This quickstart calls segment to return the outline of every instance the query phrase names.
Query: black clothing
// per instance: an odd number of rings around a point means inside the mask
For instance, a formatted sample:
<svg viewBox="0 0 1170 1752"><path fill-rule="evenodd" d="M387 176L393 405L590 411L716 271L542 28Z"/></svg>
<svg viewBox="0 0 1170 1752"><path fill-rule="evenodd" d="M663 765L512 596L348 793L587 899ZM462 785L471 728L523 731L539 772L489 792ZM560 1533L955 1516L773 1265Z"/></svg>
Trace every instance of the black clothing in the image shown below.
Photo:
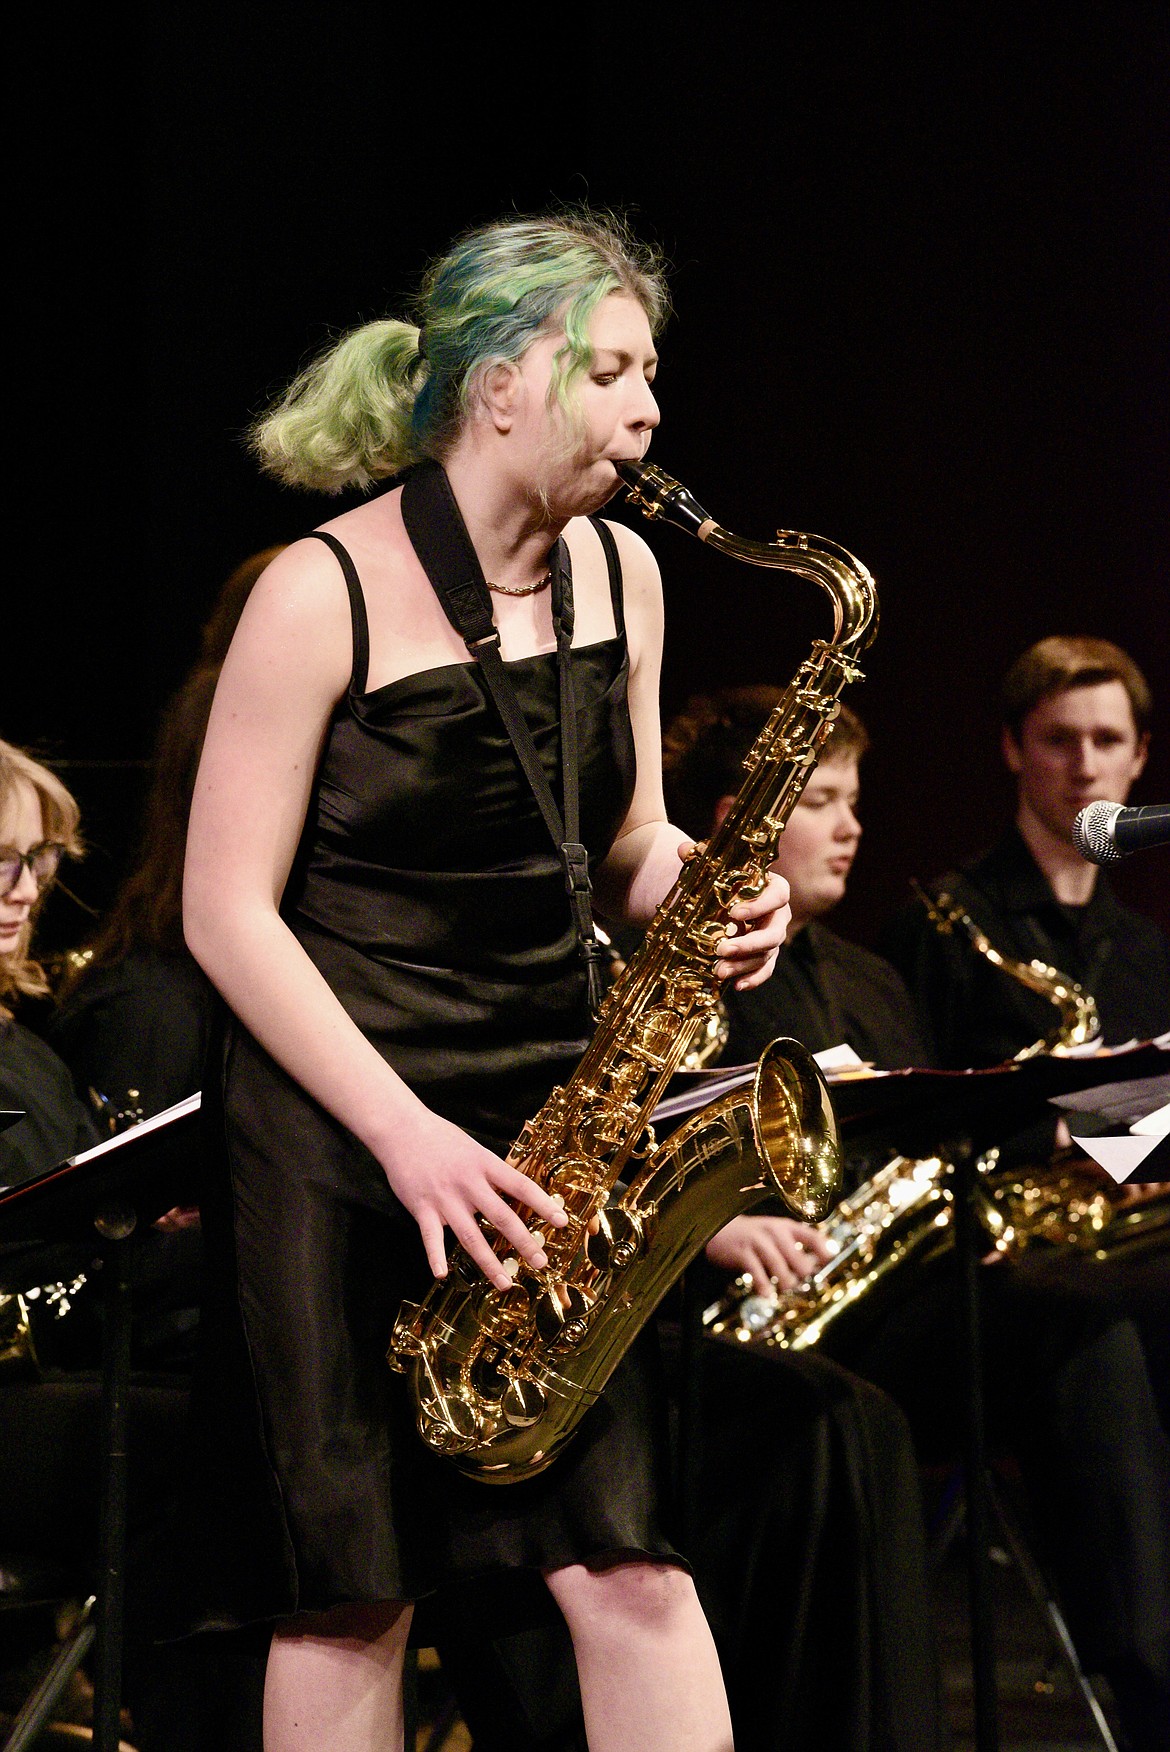
<svg viewBox="0 0 1170 1752"><path fill-rule="evenodd" d="M1040 1260L996 1265L981 1273L988 1424L992 1441L1009 1450L1023 1474L1038 1550L1055 1579L1084 1665L1107 1674L1121 1702L1152 1694L1170 1707L1170 1451L1137 1332L1113 1299L1096 1293L1104 1268L1081 1260ZM956 1456L963 1417L963 1386L953 1362L961 1350L953 1273L946 1258L906 1269L896 1297L889 1287L876 1315L863 1301L826 1331L819 1348L889 1392L908 1414L921 1452L934 1460ZM806 982L787 967L795 945L782 951L773 987L794 994L791 1008L762 1002L769 988L727 995L743 1052L748 1058L777 1033L790 1033L815 1050L836 1043L804 996ZM834 937L832 957L815 957L820 1007L843 1013L873 974L874 956ZM876 1046L888 1039L891 1017L873 1015L846 1039L861 1056L881 1061ZM882 987L887 1003L900 991L901 1026L914 1033L909 995L896 979ZM1021 987L962 945L972 964L1026 997ZM1141 1703L1132 1706L1128 1722L1138 1746L1157 1744L1141 1737ZM973 1002L974 976L963 1000L947 1008L957 1018ZM1041 1001L1043 1028L1051 1027L1051 1006ZM1015 1044L1026 1044L1041 1031L1039 1025Z"/></svg>
<svg viewBox="0 0 1170 1752"><path fill-rule="evenodd" d="M1099 874L1091 901L1083 908L1064 907L1057 900L1019 832L1014 826L994 849L933 884L933 891L945 890L968 911L998 951L1026 962L1036 957L1078 981L1096 999L1106 1045L1153 1038L1170 1028L1170 941L1155 923L1119 904L1104 873ZM962 933L940 934L919 903L897 915L882 947L901 973L916 1001L919 1025L935 1063L944 1068L975 1068L1000 1063L1053 1031L1057 1016L1054 1005L981 957Z"/></svg>
<svg viewBox="0 0 1170 1752"><path fill-rule="evenodd" d="M631 1351L564 1457L537 1479L500 1490L465 1479L421 1444L404 1382L384 1361L399 1301L423 1294L431 1279L417 1230L370 1153L275 1064L243 1027L226 1017L204 1100L226 1146L226 1174L213 1176L203 1208L210 1281L203 1323L207 1368L199 1373L202 1484L220 1492L218 1507L198 1523L215 1534L193 1551L195 1608L208 1625L325 1609L341 1602L416 1598L457 1577L627 1554L677 1561L654 1519L658 1488L652 1359L644 1342ZM365 692L367 641L364 601L351 584L355 660L352 684L332 714L282 915L358 1026L427 1104L501 1153L579 1056L589 1030L581 968L561 868L540 813L474 663L453 663ZM618 575L612 578L616 637L572 651L579 716L581 831L595 866L610 848L634 789L634 750L626 700L627 662ZM551 783L560 784L557 659L539 654L508 665Z"/></svg>
<svg viewBox="0 0 1170 1752"><path fill-rule="evenodd" d="M200 1090L214 1008L214 994L205 976L190 956L143 948L90 970L67 992L46 1023L46 1037L69 1066L80 1095L92 1088L116 1110L136 1109L145 1119Z"/></svg>
<svg viewBox="0 0 1170 1752"><path fill-rule="evenodd" d="M840 938L819 921L811 921L782 949L773 975L763 986L742 993L729 986L723 995L730 1026L723 1058L728 1065L753 1062L773 1037L790 1034L815 1054L847 1042L862 1059L886 1070L928 1062L914 1023L909 996L901 979L886 960Z"/></svg>
<svg viewBox="0 0 1170 1752"><path fill-rule="evenodd" d="M0 1131L0 1187L15 1187L28 1182L100 1141L95 1121L74 1092L67 1067L44 1040L17 1021L0 1021L0 1111L19 1112L24 1116ZM37 1285L69 1281L83 1273L92 1250L77 1242L53 1241L44 1243L0 1242L0 1291L18 1291ZM100 1299L87 1288L74 1301L74 1311L65 1322L33 1310L36 1343L44 1349L44 1361L69 1366L96 1361L101 1342L93 1321Z"/></svg>
<svg viewBox="0 0 1170 1752"><path fill-rule="evenodd" d="M929 1601L917 1465L907 1421L890 1397L816 1353L761 1355L702 1340L690 1360L699 1443L691 1464L687 1545L697 1588L721 1658L737 1752L825 1747L837 1752L933 1752L942 1742L939 1684ZM586 1744L567 1627L560 1620L489 1640L482 1619L462 1610L441 1628L438 1647L478 1752L585 1752Z"/></svg>
<svg viewBox="0 0 1170 1752"><path fill-rule="evenodd" d="M1037 1556L1055 1586L1084 1669L1108 1677L1133 1747L1154 1752L1170 1719L1170 1452L1138 1330L1080 1280L1097 1269L1081 1260L1080 1271L1048 1272L1040 1259L1020 1266L996 1265L983 1270L980 1283L988 1438L1001 1481L1017 1468L1024 1492L1020 1511ZM830 1352L891 1394L908 1414L923 1459L953 1462L965 1414L963 1381L954 1363L962 1345L954 1276L946 1258L928 1263L901 1299L888 1298L876 1322L838 1328L826 1336Z"/></svg>
<svg viewBox="0 0 1170 1752"><path fill-rule="evenodd" d="M5 1379L0 1386L0 1548L12 1557L59 1566L72 1575L78 1595L89 1593L97 1582L102 1393L98 1370L102 1345L101 1279L91 1268L94 1246L53 1244L33 1249L16 1246L0 1249L0 1283L8 1273L16 1287L89 1275L61 1320L40 1312L42 1302L29 1305L42 1379ZM196 1315L197 1280L191 1265L198 1235L164 1235L148 1229L134 1245L133 1375L128 1396L129 1438L126 1693L136 1715L135 1742L148 1752L195 1752L174 1728L176 1707L185 1715L187 1693L174 1687L170 1668L157 1694L167 1699L167 1730L148 1733L142 1710L144 1681L156 1682L157 1660L148 1646L155 1627L153 1604L143 1598L158 1565L157 1541L173 1504L173 1487L183 1450L188 1385L181 1369L190 1356L189 1334ZM75 1089L66 1065L42 1038L11 1022L0 1031L0 1107L25 1108L29 1117L0 1136L0 1182L18 1185L101 1141L95 1120ZM203 1699L225 1683L228 1666L221 1652L215 1668L201 1669ZM250 1741L230 1738L217 1728L201 1745L222 1752L242 1752Z"/></svg>
<svg viewBox="0 0 1170 1752"><path fill-rule="evenodd" d="M697 1587L717 1643L728 1691L737 1752L780 1752L781 1748L832 1747L843 1752L931 1752L942 1743L939 1681L926 1570L926 1543L914 1446L904 1414L887 1394L815 1352L759 1354L704 1340L697 1348L700 1433L688 1547Z"/></svg>
<svg viewBox="0 0 1170 1752"><path fill-rule="evenodd" d="M95 1121L76 1096L68 1069L56 1052L37 1035L13 1020L0 1023L0 1110L22 1112L24 1117L0 1132L0 1186L17 1186L43 1173L69 1157L95 1145L100 1140Z"/></svg>
<svg viewBox="0 0 1170 1752"><path fill-rule="evenodd" d="M771 1039L784 1035L795 1038L814 1054L845 1044L881 1071L928 1063L915 1024L911 999L898 973L879 956L842 939L821 922L813 920L782 948L771 980L745 993L726 987L723 1000L729 1019L729 1037L723 1056L728 1065L755 1061ZM862 1140L848 1142L845 1151L845 1183L848 1190L868 1178L894 1154L894 1143L876 1131Z"/></svg>
<svg viewBox="0 0 1170 1752"><path fill-rule="evenodd" d="M191 956L140 949L85 973L46 1021L45 1034L68 1065L80 1098L89 1101L93 1091L118 1129L159 1112L200 1089L214 1006L213 990ZM153 1228L139 1235L134 1248L133 1359L136 1369L190 1373L193 1364L202 1272L202 1237L197 1227L167 1233Z"/></svg>

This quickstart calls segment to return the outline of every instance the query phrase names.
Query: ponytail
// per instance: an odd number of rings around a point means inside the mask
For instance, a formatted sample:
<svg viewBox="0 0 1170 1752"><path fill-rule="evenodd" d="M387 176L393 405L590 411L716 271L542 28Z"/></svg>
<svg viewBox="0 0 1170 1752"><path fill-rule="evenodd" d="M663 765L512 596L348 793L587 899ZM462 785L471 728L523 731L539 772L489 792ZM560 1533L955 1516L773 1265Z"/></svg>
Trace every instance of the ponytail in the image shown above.
<svg viewBox="0 0 1170 1752"><path fill-rule="evenodd" d="M250 428L249 443L265 470L286 484L333 494L349 486L364 487L398 472L419 457L412 430L412 412L421 381L420 332L413 324L386 318L366 324L348 334L309 365L290 386L277 404Z"/></svg>
<svg viewBox="0 0 1170 1752"><path fill-rule="evenodd" d="M655 333L668 312L666 288L656 254L637 243L619 219L582 212L506 220L468 233L426 271L418 307L426 334L410 323L389 319L371 322L344 336L301 373L275 406L252 425L248 441L266 471L288 484L329 492L370 485L427 456L442 461L465 425L483 371L495 362L517 363L538 335L560 325L565 339L554 358L550 394L572 418L577 415L577 387L590 362L589 320L603 298L618 290L638 299Z"/></svg>

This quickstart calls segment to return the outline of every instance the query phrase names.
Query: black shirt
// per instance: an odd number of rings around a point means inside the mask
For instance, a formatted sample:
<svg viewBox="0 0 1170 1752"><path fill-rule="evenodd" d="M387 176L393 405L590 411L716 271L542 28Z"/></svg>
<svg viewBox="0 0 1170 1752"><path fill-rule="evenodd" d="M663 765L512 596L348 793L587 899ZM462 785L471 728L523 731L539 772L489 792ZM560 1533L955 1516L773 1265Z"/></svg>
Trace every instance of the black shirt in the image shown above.
<svg viewBox="0 0 1170 1752"><path fill-rule="evenodd" d="M77 1097L66 1065L42 1039L15 1021L0 1022L0 1109L21 1112L25 1116L0 1133L0 1186L19 1186L100 1141L95 1121Z"/></svg>
<svg viewBox="0 0 1170 1752"><path fill-rule="evenodd" d="M933 884L963 906L999 952L1026 962L1036 958L1078 981L1096 1000L1106 1045L1151 1039L1170 1028L1170 941L1155 923L1119 904L1105 875L1098 876L1091 902L1080 908L1060 904L1017 829L1013 827L994 849ZM919 1026L934 1062L945 1068L972 1068L1000 1063L1052 1032L1059 1018L1055 1006L979 954L964 933L940 934L920 904L898 915L882 946L904 978L917 1005Z"/></svg>
<svg viewBox="0 0 1170 1752"><path fill-rule="evenodd" d="M200 1090L215 998L209 982L191 957L143 948L88 972L68 991L46 1024L46 1037L70 1068L79 1094L93 1089L117 1111L136 1110L146 1118Z"/></svg>
<svg viewBox="0 0 1170 1752"><path fill-rule="evenodd" d="M722 1061L728 1065L752 1062L776 1036L792 1036L814 1054L845 1043L882 1071L928 1063L915 1027L913 1002L897 972L880 957L837 936L822 923L811 921L781 951L773 976L761 987L741 993L729 987L724 996L731 1029ZM845 1178L851 1187L868 1178L893 1154L895 1145L880 1127L849 1139Z"/></svg>
<svg viewBox="0 0 1170 1752"><path fill-rule="evenodd" d="M773 976L763 986L744 993L729 987L723 996L731 1028L722 1060L729 1065L752 1062L773 1037L792 1036L814 1053L845 1043L878 1068L889 1070L928 1063L915 1023L913 1002L898 972L882 958L837 936L821 922L811 921L781 950Z"/></svg>

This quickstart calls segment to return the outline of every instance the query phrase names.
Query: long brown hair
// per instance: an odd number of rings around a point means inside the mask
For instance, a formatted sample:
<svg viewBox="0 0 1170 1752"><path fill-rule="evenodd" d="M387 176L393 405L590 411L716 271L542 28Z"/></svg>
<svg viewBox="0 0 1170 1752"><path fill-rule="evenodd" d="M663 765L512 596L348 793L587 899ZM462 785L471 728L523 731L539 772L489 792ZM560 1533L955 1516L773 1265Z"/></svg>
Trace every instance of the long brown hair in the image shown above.
<svg viewBox="0 0 1170 1752"><path fill-rule="evenodd" d="M196 668L172 698L162 715L155 746L152 781L145 805L143 824L133 864L89 949L87 967L117 962L137 947L177 955L185 952L181 918L181 890L190 804L219 671L216 665Z"/></svg>
<svg viewBox="0 0 1170 1752"><path fill-rule="evenodd" d="M277 544L248 555L223 583L201 632L201 658L166 706L158 726L152 762L153 773L134 861L81 965L66 982L72 987L89 968L120 961L137 947L169 955L185 955L181 908L188 817L210 711L220 670L252 586L286 544Z"/></svg>

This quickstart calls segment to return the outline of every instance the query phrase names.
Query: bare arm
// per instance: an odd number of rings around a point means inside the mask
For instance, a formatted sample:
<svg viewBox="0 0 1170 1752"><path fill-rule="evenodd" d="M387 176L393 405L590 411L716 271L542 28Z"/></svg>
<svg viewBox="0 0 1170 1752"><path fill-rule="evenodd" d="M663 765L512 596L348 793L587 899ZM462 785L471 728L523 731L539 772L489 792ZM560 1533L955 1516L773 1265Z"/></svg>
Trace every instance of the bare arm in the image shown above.
<svg viewBox="0 0 1170 1752"><path fill-rule="evenodd" d="M445 1273L443 1228L446 1224L493 1280L508 1282L478 1227L475 1213L482 1212L532 1264L544 1263L538 1243L503 1198L515 1196L558 1227L564 1217L539 1188L423 1105L359 1030L279 915L280 901L298 843L329 718L348 681L351 660L349 620L341 577L324 549L304 542L285 551L262 576L249 599L217 689L193 800L184 883L184 925L192 953L242 1022L277 1062L369 1148L419 1226L433 1271Z"/></svg>
<svg viewBox="0 0 1170 1752"><path fill-rule="evenodd" d="M599 873L598 900L609 915L640 925L646 925L678 879L682 853L693 843L667 821L662 786L661 739L659 696L663 634L662 586L657 566L644 541L623 526L611 525L622 561L630 665L629 706L637 758L636 789L624 824ZM732 909L738 933L720 943L716 972L720 978L735 978L738 989L750 989L769 978L790 922L787 883L773 873L759 896Z"/></svg>

